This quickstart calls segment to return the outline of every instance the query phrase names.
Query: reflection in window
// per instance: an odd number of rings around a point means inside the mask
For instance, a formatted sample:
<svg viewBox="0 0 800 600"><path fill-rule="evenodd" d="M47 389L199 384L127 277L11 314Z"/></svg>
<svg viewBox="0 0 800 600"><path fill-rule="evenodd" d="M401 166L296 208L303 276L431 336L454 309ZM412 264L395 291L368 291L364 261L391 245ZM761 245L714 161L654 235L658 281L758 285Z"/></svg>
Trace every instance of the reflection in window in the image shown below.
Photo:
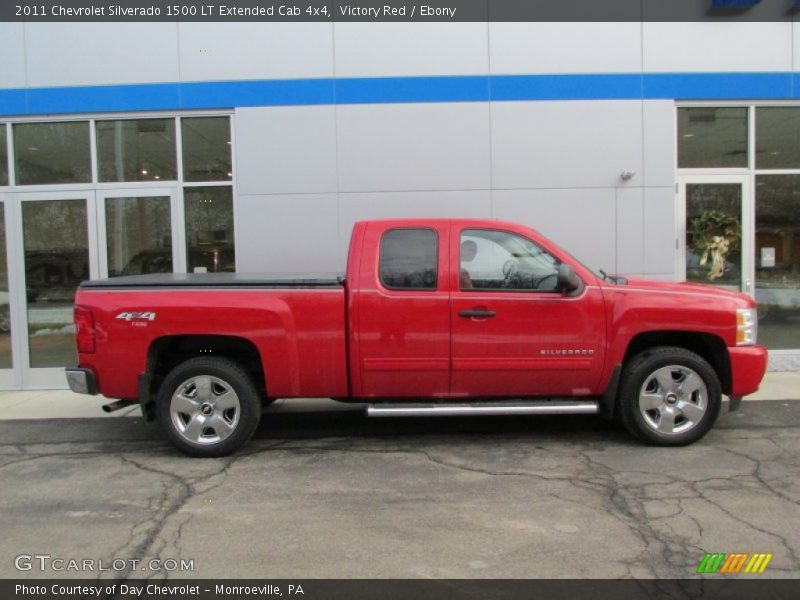
<svg viewBox="0 0 800 600"><path fill-rule="evenodd" d="M175 119L139 119L129 120L96 121L98 171L99 181L106 182L172 180L177 179L176 160Z"/></svg>
<svg viewBox="0 0 800 600"><path fill-rule="evenodd" d="M167 272L172 272L172 245L169 197L120 197L105 199L107 241L108 273L110 277L122 275L134 275Z"/></svg>
<svg viewBox="0 0 800 600"><path fill-rule="evenodd" d="M228 116L222 117L194 117L181 119L182 135L182 146L184 177L184 181L224 181L232 179L231 145L230 123Z"/></svg>
<svg viewBox="0 0 800 600"><path fill-rule="evenodd" d="M731 168L748 166L747 146L748 138L747 108L729 107L721 108L691 107L693 108L678 108L678 168Z"/></svg>
<svg viewBox="0 0 800 600"><path fill-rule="evenodd" d="M763 169L795 169L800 168L800 107L765 107L756 109L756 168Z"/></svg>
<svg viewBox="0 0 800 600"><path fill-rule="evenodd" d="M380 260L380 279L384 286L390 289L413 289L420 290L424 289L433 290L437 289L437 254L438 236L435 231L428 229L395 229L384 233L381 241Z"/></svg>
<svg viewBox="0 0 800 600"><path fill-rule="evenodd" d="M4 123L0 123L0 186L4 186L9 184L8 175L8 164L7 141L6 125Z"/></svg>
<svg viewBox="0 0 800 600"><path fill-rule="evenodd" d="M460 286L462 290L523 290L552 292L557 290L558 261L548 253L530 240L514 234L499 231L474 229L462 231L460 245Z"/></svg>
<svg viewBox="0 0 800 600"><path fill-rule="evenodd" d="M80 282L90 278L86 202L82 199L70 200L27 201L22 203L24 259L30 356L30 367L61 367L76 363L77 358L74 337L73 314L73 301L76 289Z"/></svg>
<svg viewBox="0 0 800 600"><path fill-rule="evenodd" d="M216 186L212 187L188 187L184 189L187 248L187 272L206 272L235 271L234 231L233 222L232 190L230 186Z"/></svg>
<svg viewBox="0 0 800 600"><path fill-rule="evenodd" d="M4 205L0 201L0 369L8 369L12 367L11 336L10 306L8 282L8 266L6 252L5 225Z"/></svg>
<svg viewBox="0 0 800 600"><path fill-rule="evenodd" d="M773 349L797 348L800 337L800 175L758 175L756 179L756 297L759 311L759 342Z"/></svg>
<svg viewBox="0 0 800 600"><path fill-rule="evenodd" d="M91 181L91 166L89 128L89 122L54 122L52 123L21 123L13 125L16 184L23 185L72 183L86 183Z"/></svg>

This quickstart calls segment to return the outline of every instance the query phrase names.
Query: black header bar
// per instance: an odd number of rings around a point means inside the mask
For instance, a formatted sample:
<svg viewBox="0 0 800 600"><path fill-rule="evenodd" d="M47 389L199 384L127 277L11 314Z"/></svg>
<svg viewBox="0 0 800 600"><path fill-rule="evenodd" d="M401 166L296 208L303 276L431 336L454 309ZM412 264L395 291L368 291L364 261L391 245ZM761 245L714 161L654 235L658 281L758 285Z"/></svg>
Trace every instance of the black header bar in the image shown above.
<svg viewBox="0 0 800 600"><path fill-rule="evenodd" d="M800 0L334 0L46 0L3 0L0 4L0 21L51 22L131 22L154 21L221 22L463 22L489 21L520 22L554 22L741 21L762 22L794 20L800 7Z"/></svg>
<svg viewBox="0 0 800 600"><path fill-rule="evenodd" d="M102 600L132 598L152 600L249 600L253 599L280 600L476 600L480 599L519 600L545 599L550 600L650 600L654 599L677 600L701 598L705 600L751 600L758 597L779 600L796 599L797 581L739 577L734 576L710 579L670 580L355 580L296 579L292 580L220 580L196 579L157 580L65 579L0 580L0 596L5 600L19 599L40 600L80 600L94 598Z"/></svg>

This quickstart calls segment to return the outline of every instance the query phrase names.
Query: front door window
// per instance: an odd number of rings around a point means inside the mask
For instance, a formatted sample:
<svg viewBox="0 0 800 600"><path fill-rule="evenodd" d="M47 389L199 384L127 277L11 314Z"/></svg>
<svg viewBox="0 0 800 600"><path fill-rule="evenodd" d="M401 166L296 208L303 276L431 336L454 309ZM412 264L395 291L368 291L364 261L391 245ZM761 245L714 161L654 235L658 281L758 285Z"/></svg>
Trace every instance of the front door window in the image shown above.
<svg viewBox="0 0 800 600"><path fill-rule="evenodd" d="M738 183L687 183L685 195L686 209L686 277L688 281L723 286L738 290L742 289L742 185Z"/></svg>

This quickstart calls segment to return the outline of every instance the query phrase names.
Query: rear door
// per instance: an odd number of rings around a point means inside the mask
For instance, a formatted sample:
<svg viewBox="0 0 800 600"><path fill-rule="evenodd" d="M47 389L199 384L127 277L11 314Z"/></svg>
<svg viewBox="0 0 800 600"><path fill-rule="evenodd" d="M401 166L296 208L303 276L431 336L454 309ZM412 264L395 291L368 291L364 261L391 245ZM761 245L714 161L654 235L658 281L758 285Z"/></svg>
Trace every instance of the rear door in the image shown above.
<svg viewBox="0 0 800 600"><path fill-rule="evenodd" d="M603 364L605 340L605 321L601 289L591 284L567 296L556 289L559 260L540 245L519 232L453 224L451 235L451 285L452 361L451 390L454 397L492 397L575 396L590 395L597 384Z"/></svg>
<svg viewBox="0 0 800 600"><path fill-rule="evenodd" d="M370 222L365 229L357 290L357 321L358 348L355 354L359 363L361 397L446 397L449 393L450 361L450 312L448 282L449 226L446 222L411 224L405 222L396 226Z"/></svg>

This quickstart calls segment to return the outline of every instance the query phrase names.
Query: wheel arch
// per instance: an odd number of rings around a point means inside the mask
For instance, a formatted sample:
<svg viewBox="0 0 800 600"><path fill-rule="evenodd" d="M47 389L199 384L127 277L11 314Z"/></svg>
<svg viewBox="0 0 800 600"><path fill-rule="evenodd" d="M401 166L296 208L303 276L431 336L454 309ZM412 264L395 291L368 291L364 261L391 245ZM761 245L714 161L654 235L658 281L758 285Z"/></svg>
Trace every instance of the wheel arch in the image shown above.
<svg viewBox="0 0 800 600"><path fill-rule="evenodd" d="M226 358L239 364L251 378L263 397L267 395L267 383L261 355L253 342L243 337L226 335L186 334L159 337L152 341L147 352L147 370L140 382L140 399L145 415L150 420L153 416L153 402L160 386L167 374L178 365L192 358L205 356Z"/></svg>
<svg viewBox="0 0 800 600"><path fill-rule="evenodd" d="M732 387L732 374L729 354L725 342L718 336L708 333L684 331L651 331L637 334L630 340L621 364L626 364L631 358L651 348L663 346L672 346L686 349L700 356L708 362L717 374L723 394L730 394Z"/></svg>

